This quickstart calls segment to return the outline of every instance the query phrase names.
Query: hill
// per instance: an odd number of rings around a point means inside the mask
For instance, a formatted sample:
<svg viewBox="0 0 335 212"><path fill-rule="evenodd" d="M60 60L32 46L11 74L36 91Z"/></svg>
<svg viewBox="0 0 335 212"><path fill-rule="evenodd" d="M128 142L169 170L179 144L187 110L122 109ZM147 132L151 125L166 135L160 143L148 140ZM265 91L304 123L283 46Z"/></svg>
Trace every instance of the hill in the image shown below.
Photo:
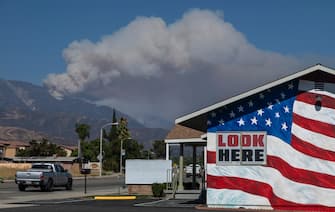
<svg viewBox="0 0 335 212"><path fill-rule="evenodd" d="M85 123L91 125L91 139L98 138L100 127L112 120L113 109L106 106L99 106L82 99L74 97L66 97L61 100L56 99L50 95L46 88L21 81L0 80L0 140L14 140L29 141L34 138L47 137L50 141L61 144L74 145L77 143L77 136L75 132L75 123ZM123 117L127 118L132 137L142 143L147 147L150 141L164 138L168 131L165 129L153 128L149 128L140 123L134 118L116 109L117 118Z"/></svg>

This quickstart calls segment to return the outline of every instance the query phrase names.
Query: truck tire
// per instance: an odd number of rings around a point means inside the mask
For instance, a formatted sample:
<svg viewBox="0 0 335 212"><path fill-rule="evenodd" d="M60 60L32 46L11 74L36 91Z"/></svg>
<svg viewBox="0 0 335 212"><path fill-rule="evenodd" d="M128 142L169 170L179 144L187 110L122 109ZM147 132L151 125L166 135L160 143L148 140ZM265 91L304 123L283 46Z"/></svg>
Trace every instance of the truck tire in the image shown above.
<svg viewBox="0 0 335 212"><path fill-rule="evenodd" d="M43 191L47 191L48 192L52 191L53 185L53 181L50 179L49 179L46 185L42 186L41 187L42 192Z"/></svg>
<svg viewBox="0 0 335 212"><path fill-rule="evenodd" d="M67 183L66 186L66 190L72 190L72 178L69 178Z"/></svg>
<svg viewBox="0 0 335 212"><path fill-rule="evenodd" d="M26 187L25 185L21 184L19 184L18 187L19 191L25 191Z"/></svg>

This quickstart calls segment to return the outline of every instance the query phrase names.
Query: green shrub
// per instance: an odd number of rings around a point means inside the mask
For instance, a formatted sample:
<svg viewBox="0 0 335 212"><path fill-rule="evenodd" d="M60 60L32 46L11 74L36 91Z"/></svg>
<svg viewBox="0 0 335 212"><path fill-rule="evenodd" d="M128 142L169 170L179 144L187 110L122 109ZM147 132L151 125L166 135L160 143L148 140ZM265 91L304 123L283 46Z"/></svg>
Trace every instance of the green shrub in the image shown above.
<svg viewBox="0 0 335 212"><path fill-rule="evenodd" d="M165 188L164 184L160 183L154 183L153 185L152 183L152 188L153 196L156 197L163 197L164 193L164 188Z"/></svg>

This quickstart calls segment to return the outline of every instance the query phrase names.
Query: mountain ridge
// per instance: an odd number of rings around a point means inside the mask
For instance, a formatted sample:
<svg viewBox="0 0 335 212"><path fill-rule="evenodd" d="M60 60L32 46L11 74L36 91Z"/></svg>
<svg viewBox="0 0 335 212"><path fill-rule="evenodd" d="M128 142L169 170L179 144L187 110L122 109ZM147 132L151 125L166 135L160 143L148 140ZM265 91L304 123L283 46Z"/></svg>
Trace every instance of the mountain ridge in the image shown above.
<svg viewBox="0 0 335 212"><path fill-rule="evenodd" d="M62 100L56 99L49 94L47 88L33 84L28 82L0 79L0 127L8 129L13 128L11 132L16 131L13 129L21 129L21 132L28 132L25 141L29 140L34 135L46 136L53 142L61 144L76 144L77 140L77 136L75 132L75 123L85 123L91 126L91 140L99 136L100 127L112 120L113 109L107 106L102 106L91 103L75 97L70 97L66 96ZM157 140L164 139L168 131L162 128L149 128L145 126L132 117L116 109L117 118L123 117L127 118L129 128L133 138L144 144L144 146L148 147L147 143L153 140ZM6 140L7 136L0 129L0 139ZM17 137L22 140L23 134L19 133ZM12 138L16 138L11 134Z"/></svg>

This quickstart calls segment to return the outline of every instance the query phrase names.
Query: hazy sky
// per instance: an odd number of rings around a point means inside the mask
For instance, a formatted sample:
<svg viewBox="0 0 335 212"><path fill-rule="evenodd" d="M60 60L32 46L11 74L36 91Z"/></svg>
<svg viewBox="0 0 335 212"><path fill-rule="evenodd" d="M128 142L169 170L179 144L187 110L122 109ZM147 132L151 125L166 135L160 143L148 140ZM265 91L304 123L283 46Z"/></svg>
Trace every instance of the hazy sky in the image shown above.
<svg viewBox="0 0 335 212"><path fill-rule="evenodd" d="M28 1L10 0L0 0L0 78L25 81L47 86L55 97L60 98L65 95L83 95L102 104L107 104L133 116L145 123L153 125L152 119L157 117L172 121L179 116L212 104L238 93L300 70L316 63L321 63L327 66L335 66L335 54L334 1L256 1L221 0L191 1L127 1L110 1L32 0Z"/></svg>

